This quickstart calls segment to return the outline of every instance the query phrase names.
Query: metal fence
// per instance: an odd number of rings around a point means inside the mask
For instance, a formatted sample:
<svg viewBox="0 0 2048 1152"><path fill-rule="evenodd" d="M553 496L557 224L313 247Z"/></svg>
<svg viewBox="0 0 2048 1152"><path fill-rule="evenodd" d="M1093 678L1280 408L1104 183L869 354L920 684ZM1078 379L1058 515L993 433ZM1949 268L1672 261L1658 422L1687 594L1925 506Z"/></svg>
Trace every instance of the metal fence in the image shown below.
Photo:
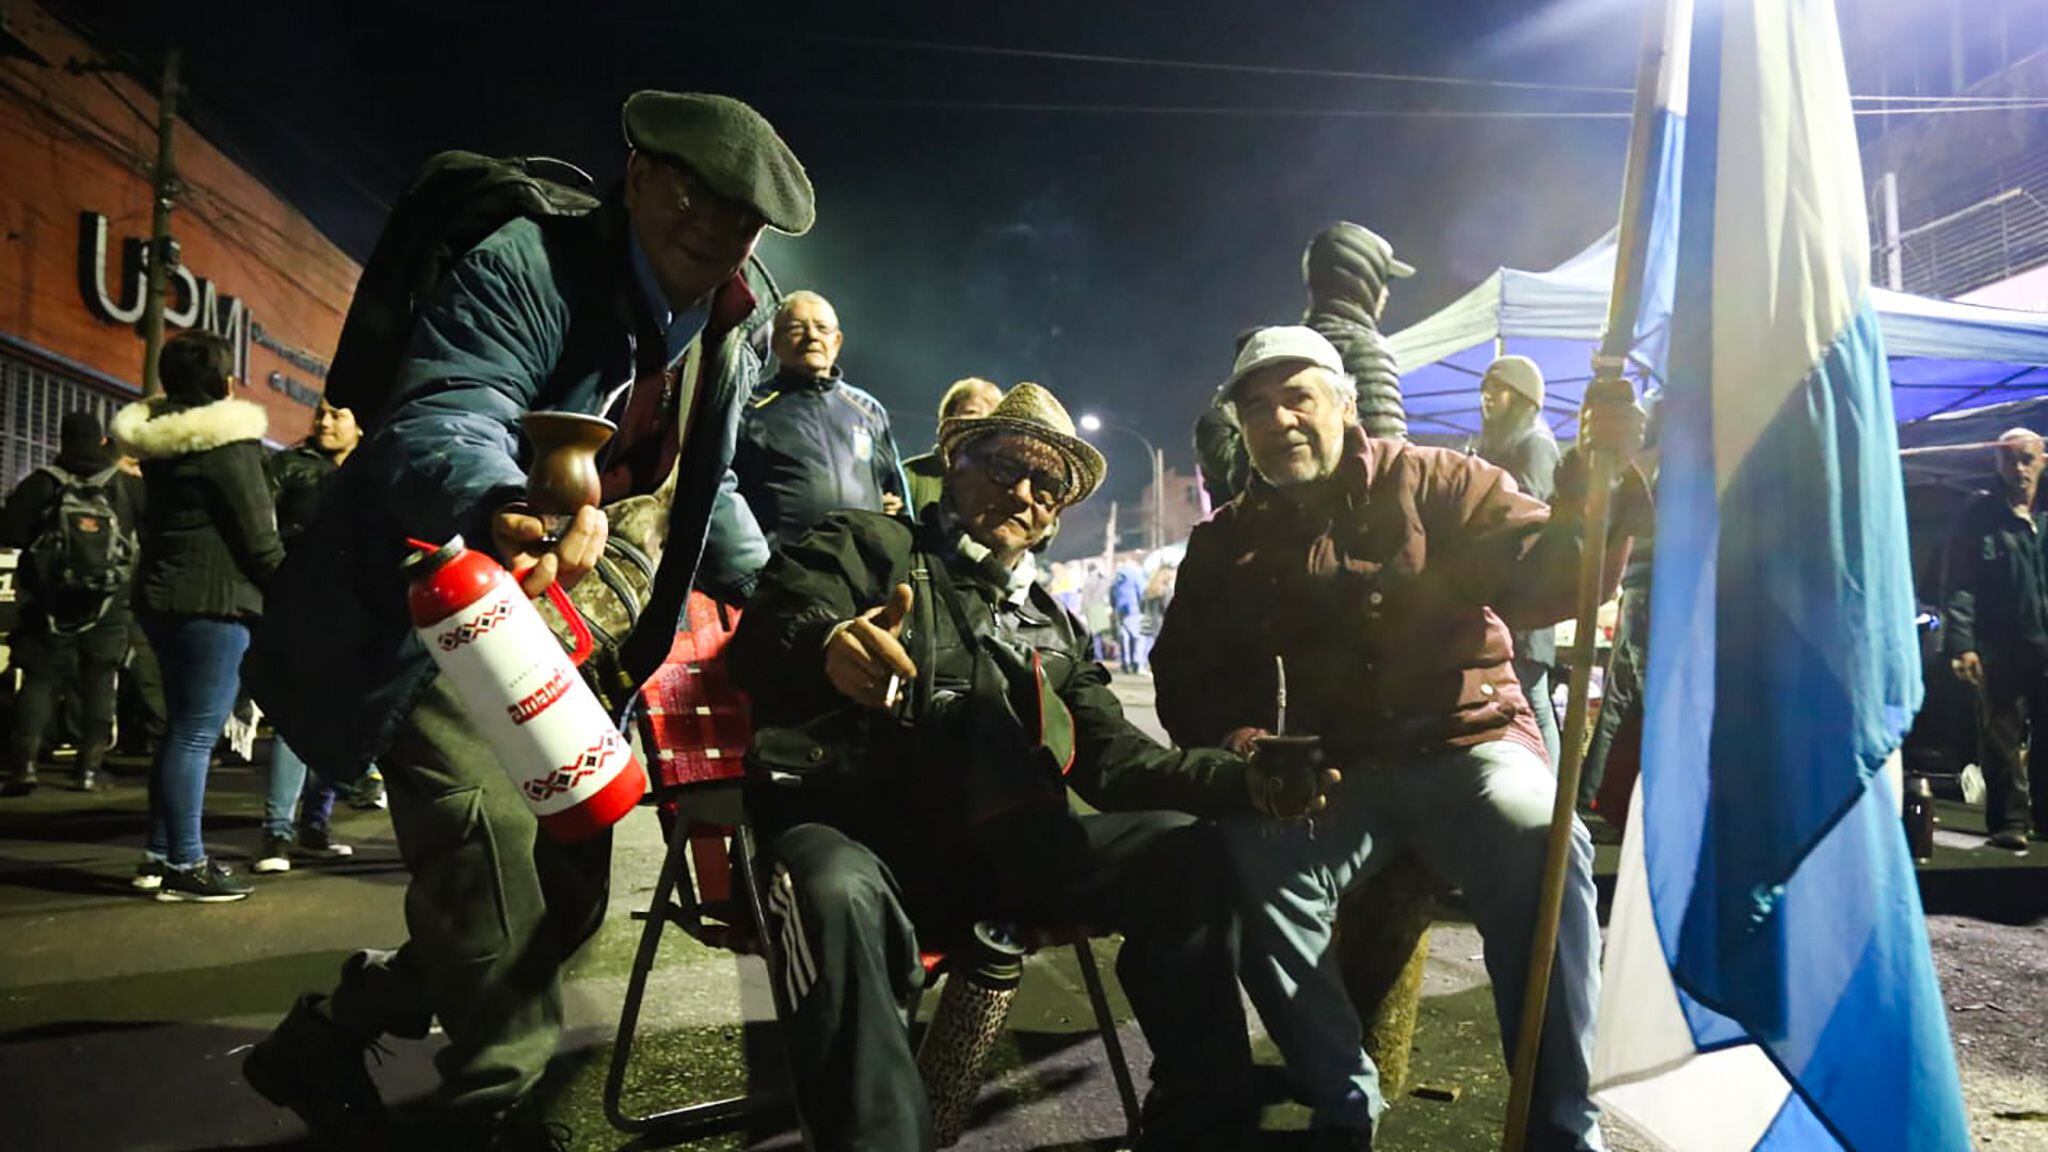
<svg viewBox="0 0 2048 1152"><path fill-rule="evenodd" d="M0 483L7 492L33 469L49 463L58 453L60 424L65 413L88 410L98 416L104 426L123 402L69 377L65 377L4 350L0 350Z"/></svg>
<svg viewBox="0 0 2048 1152"><path fill-rule="evenodd" d="M1915 198L1902 198L1899 208L1900 248L1904 290L1920 295L1951 298L2048 263L2048 149L1992 164ZM1884 283L1886 258L1881 236L1874 236L1872 268L1874 280ZM1873 231L1880 230L1879 214L1873 211Z"/></svg>

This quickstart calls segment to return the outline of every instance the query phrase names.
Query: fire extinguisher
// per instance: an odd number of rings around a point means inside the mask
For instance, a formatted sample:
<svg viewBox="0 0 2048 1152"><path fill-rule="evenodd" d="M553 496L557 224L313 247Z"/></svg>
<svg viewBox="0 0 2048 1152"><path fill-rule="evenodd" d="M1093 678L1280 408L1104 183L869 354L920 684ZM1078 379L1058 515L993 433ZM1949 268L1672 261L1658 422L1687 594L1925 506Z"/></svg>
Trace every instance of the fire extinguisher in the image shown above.
<svg viewBox="0 0 2048 1152"><path fill-rule="evenodd" d="M600 833L625 816L647 792L647 775L576 669L593 649L589 630L557 584L547 593L572 629L576 652L566 653L510 572L483 551L468 549L458 535L442 546L417 541L403 565L410 579L409 610L417 634L547 834L557 842L576 842Z"/></svg>

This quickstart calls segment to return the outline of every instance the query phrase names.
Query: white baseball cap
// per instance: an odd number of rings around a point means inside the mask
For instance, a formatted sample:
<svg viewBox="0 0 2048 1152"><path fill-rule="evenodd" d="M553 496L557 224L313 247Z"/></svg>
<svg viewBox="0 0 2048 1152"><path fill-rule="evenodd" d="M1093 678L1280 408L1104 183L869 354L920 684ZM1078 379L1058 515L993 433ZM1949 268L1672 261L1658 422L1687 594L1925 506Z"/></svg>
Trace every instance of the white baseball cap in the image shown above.
<svg viewBox="0 0 2048 1152"><path fill-rule="evenodd" d="M1305 325L1264 327L1253 332L1240 349L1231 374L1218 391L1218 400L1230 400L1236 386L1247 376L1270 365L1289 362L1305 363L1340 374L1345 371L1341 355L1328 339Z"/></svg>

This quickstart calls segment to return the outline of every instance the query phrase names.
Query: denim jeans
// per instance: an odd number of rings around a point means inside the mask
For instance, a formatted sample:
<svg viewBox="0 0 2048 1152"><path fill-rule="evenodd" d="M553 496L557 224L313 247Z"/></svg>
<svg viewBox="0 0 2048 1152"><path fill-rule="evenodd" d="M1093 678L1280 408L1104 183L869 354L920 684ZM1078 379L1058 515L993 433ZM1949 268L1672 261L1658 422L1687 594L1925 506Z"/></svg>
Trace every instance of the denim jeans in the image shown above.
<svg viewBox="0 0 2048 1152"><path fill-rule="evenodd" d="M1543 741L1553 770L1557 769L1560 764L1561 743L1552 691L1553 685L1550 666L1539 662L1517 658L1514 662L1514 668L1534 715L1535 722Z"/></svg>
<svg viewBox="0 0 2048 1152"><path fill-rule="evenodd" d="M264 832L269 837L293 838L297 827L323 828L329 823L337 789L317 774L309 773L306 763L280 736L273 740L268 789L264 812Z"/></svg>
<svg viewBox="0 0 2048 1152"><path fill-rule="evenodd" d="M1137 672L1145 667L1149 653L1150 637L1142 631L1143 613L1130 613L1118 617L1118 629L1120 648L1120 665L1125 672Z"/></svg>
<svg viewBox="0 0 2048 1152"><path fill-rule="evenodd" d="M162 668L168 715L167 733L152 765L149 786L150 828L147 852L177 868L192 867L206 857L201 831L202 811L211 755L237 694L240 662L249 642L249 626L238 620L186 615L150 613L143 617L144 628Z"/></svg>
<svg viewBox="0 0 2048 1152"><path fill-rule="evenodd" d="M1505 1053L1512 1054L1520 1017L1556 778L1534 751L1509 741L1497 741L1351 769L1327 811L1308 824L1244 816L1223 821L1225 838L1237 872L1244 917L1241 979L1319 1126L1361 1126L1385 1108L1376 1070L1364 1053L1360 1028L1330 947L1335 914L1341 895L1389 860L1411 851L1436 875L1461 889L1481 936ZM1599 956L1590 837L1575 818L1557 954L1542 1037L1528 1148L1537 1150L1602 1148L1596 1110L1588 1096Z"/></svg>

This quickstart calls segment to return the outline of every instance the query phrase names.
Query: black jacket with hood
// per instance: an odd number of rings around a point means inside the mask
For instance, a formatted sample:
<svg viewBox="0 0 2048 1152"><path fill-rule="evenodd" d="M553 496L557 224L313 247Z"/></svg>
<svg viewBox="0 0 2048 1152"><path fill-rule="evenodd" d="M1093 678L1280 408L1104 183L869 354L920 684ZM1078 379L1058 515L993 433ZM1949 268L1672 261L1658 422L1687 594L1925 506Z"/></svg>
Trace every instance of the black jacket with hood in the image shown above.
<svg viewBox="0 0 2048 1152"><path fill-rule="evenodd" d="M37 468L21 480L0 512L0 547L27 549L52 523L52 517L63 483L49 468ZM61 597L37 586L33 569L25 560L17 570L17 587L25 606L21 631L37 629L48 619L65 625L101 612L104 597L92 596L75 603L56 602ZM121 532L136 533L141 523L145 501L141 481L125 472L115 471L109 481L108 498ZM66 445L50 465L76 477L93 477L109 471L115 464L113 452L106 445ZM101 618L126 625L127 588L117 593Z"/></svg>

